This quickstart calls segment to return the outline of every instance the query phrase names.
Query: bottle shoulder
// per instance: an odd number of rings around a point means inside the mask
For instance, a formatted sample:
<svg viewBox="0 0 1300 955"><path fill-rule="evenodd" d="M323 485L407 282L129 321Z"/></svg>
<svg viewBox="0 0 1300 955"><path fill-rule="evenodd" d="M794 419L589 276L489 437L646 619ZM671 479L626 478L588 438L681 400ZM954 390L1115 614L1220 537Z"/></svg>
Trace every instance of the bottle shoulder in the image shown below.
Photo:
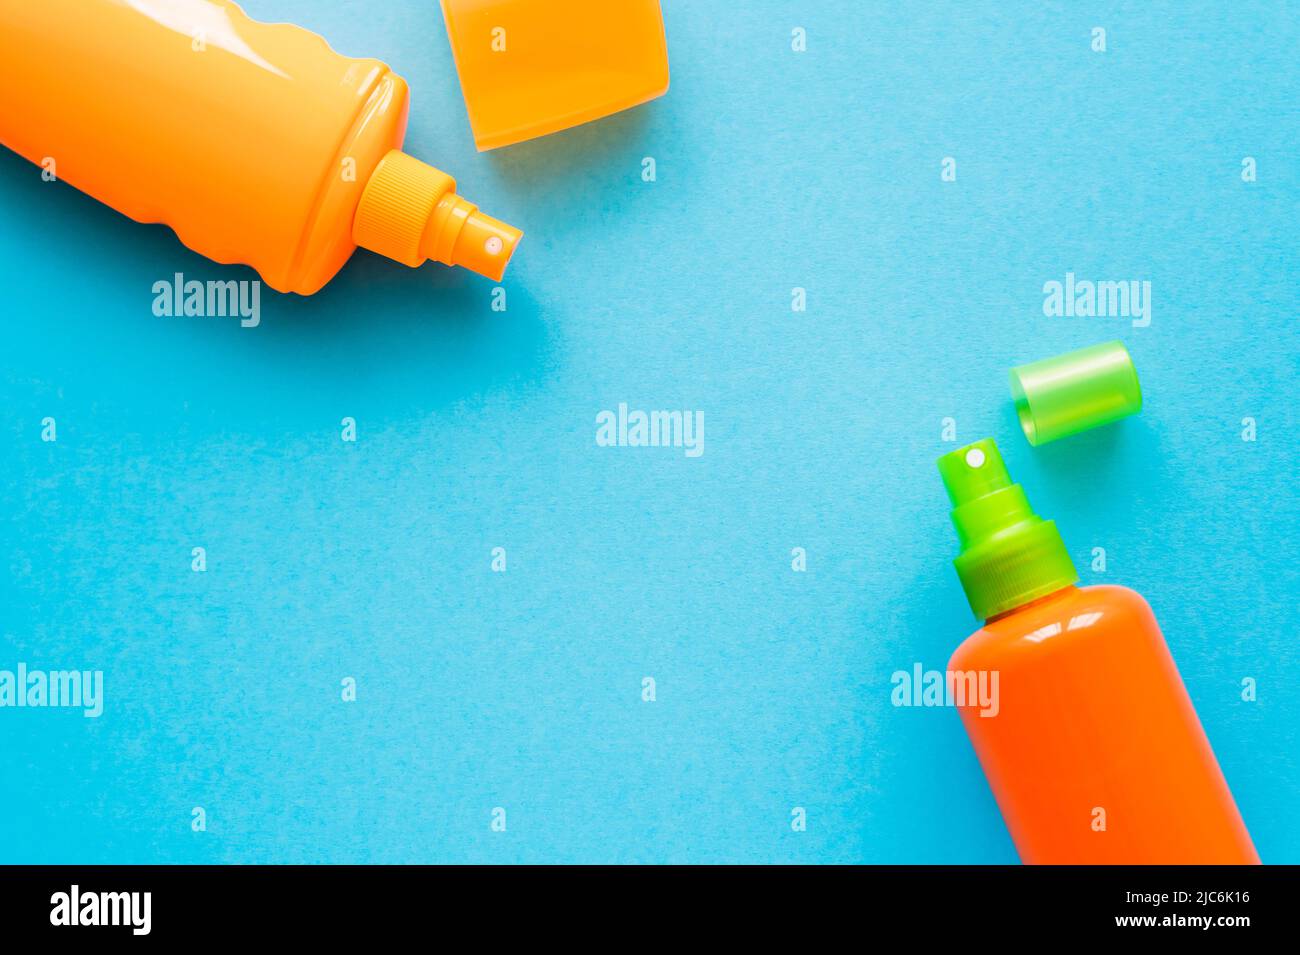
<svg viewBox="0 0 1300 955"><path fill-rule="evenodd" d="M400 148L404 139L409 115L409 87L404 79L377 61L358 61L348 73L356 75L354 99L360 104L336 154L324 159L301 252L287 281L288 289L303 294L312 294L334 277L355 250L353 224L360 199L374 171L389 152Z"/></svg>
<svg viewBox="0 0 1300 955"><path fill-rule="evenodd" d="M1083 587L1070 587L986 623L963 642L954 653L950 666L954 669L978 668L988 657L999 657L1008 652L1032 652L1045 647L1059 648L1063 643L1136 630L1159 630L1148 602L1137 592L1125 586L1106 584Z"/></svg>
<svg viewBox="0 0 1300 955"><path fill-rule="evenodd" d="M1118 603L1127 603L1144 607L1148 606L1144 597L1136 591L1126 586L1115 584L1099 584L1076 588L1081 595L1086 595L1093 599L1102 598Z"/></svg>

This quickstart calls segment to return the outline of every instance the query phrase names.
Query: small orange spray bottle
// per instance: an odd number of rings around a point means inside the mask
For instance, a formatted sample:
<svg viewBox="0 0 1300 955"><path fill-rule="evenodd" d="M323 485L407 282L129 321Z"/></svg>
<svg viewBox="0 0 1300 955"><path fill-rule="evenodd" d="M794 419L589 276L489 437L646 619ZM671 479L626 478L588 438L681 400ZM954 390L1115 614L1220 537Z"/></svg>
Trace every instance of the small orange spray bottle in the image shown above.
<svg viewBox="0 0 1300 955"><path fill-rule="evenodd" d="M1246 864L1260 861L1149 605L1135 592L1118 586L1075 587L1078 576L1055 525L1034 514L1020 485L1012 483L994 441L986 439L944 455L937 464L953 506L952 517L962 549L954 564L975 614L988 622L957 649L948 667L954 673L999 672L1000 701L996 711L962 706L961 716L1023 862L1045 864Z"/></svg>
<svg viewBox="0 0 1300 955"><path fill-rule="evenodd" d="M139 222L166 222L189 248L221 263L248 263L276 290L313 294L334 276L359 245L413 267L428 259L464 266L498 281L522 233L480 212L457 193L452 177L400 151L408 114L408 85L381 61L340 56L315 34L293 25L255 23L229 0L16 0L0 4L0 143Z"/></svg>

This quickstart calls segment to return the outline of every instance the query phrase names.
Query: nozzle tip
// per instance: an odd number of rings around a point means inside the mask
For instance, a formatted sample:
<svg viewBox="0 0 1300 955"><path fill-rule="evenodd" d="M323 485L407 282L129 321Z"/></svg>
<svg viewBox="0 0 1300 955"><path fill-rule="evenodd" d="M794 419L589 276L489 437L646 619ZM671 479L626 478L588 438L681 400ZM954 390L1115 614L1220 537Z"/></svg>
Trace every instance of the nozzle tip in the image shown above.
<svg viewBox="0 0 1300 955"><path fill-rule="evenodd" d="M522 231L476 210L468 216L452 250L452 264L468 268L495 281L500 281L517 245L523 236Z"/></svg>
<svg viewBox="0 0 1300 955"><path fill-rule="evenodd" d="M975 498L1006 486L1012 483L1000 453L992 439L984 439L946 454L939 459L938 466L944 484L953 506L957 507Z"/></svg>

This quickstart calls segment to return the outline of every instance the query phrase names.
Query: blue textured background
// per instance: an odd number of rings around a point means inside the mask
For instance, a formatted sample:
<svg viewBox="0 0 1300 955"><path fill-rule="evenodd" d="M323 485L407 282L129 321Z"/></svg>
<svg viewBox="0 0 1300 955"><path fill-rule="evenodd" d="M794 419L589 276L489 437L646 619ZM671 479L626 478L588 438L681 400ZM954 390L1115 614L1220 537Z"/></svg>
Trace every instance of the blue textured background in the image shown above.
<svg viewBox="0 0 1300 955"><path fill-rule="evenodd" d="M247 0L250 15L313 27L343 52L387 59L414 87L408 150L456 173L465 195L529 232L507 278L508 312L490 310L491 282L429 264L418 273L363 253L311 300L265 293L258 329L225 318L154 318L150 285L161 277L251 278L188 253L165 228L137 226L4 151L0 156L0 279L3 283L0 666L103 668L107 712L0 710L0 860L25 862L374 861L1014 861L1015 854L954 711L891 707L889 673L917 662L936 668L975 626L949 565L956 548L935 466L943 417L954 416L960 442L994 435L1040 513L1056 518L1088 582L1127 583L1152 602L1263 859L1300 863L1298 514L1297 18L1279 3L1060 4L666 3L673 87L665 99L596 124L486 155L474 151L437 4ZM1119 336L1130 346L1146 386L1143 414L1112 428L1034 451L1016 431L1004 380L1008 366ZM595 414L618 405L704 410L706 453L596 447ZM1071 270L1082 278L1151 280L1154 321L1044 317L1042 284ZM1106 575L1087 569L1092 546L1108 550ZM208 572L190 571L190 547L207 547ZM359 680L358 702L339 702L342 677ZM357 444L339 440L341 417L358 419ZM507 807L508 832L490 831L491 807ZM508 549L508 573L489 571L494 546ZM790 51L793 26L809 30L808 52ZM657 158L658 182L641 182L641 157ZM808 573L790 571L794 546L808 548ZM39 440L44 416L58 419L58 443ZM791 831L791 807L807 807L807 832ZM191 832L191 807L206 808L208 832ZM808 289L807 313L790 310L793 286ZM957 182L940 181L942 157L957 158ZM1089 49L1096 25L1108 28L1108 52ZM1242 157L1257 158L1258 182L1241 180ZM645 675L657 679L658 702L639 699ZM1258 441L1240 440L1244 416L1258 419ZM1246 676L1258 679L1258 702L1240 700Z"/></svg>

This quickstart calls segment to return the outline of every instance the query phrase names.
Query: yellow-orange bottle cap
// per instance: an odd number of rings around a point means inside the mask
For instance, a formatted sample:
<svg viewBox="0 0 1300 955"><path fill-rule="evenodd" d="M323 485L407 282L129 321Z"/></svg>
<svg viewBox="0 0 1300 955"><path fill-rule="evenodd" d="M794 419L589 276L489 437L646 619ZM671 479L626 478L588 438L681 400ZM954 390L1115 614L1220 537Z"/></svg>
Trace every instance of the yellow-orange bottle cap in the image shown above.
<svg viewBox="0 0 1300 955"><path fill-rule="evenodd" d="M668 90L669 78L666 42L659 0L442 0L442 8L476 145L481 151L511 144L591 121L654 99Z"/></svg>

